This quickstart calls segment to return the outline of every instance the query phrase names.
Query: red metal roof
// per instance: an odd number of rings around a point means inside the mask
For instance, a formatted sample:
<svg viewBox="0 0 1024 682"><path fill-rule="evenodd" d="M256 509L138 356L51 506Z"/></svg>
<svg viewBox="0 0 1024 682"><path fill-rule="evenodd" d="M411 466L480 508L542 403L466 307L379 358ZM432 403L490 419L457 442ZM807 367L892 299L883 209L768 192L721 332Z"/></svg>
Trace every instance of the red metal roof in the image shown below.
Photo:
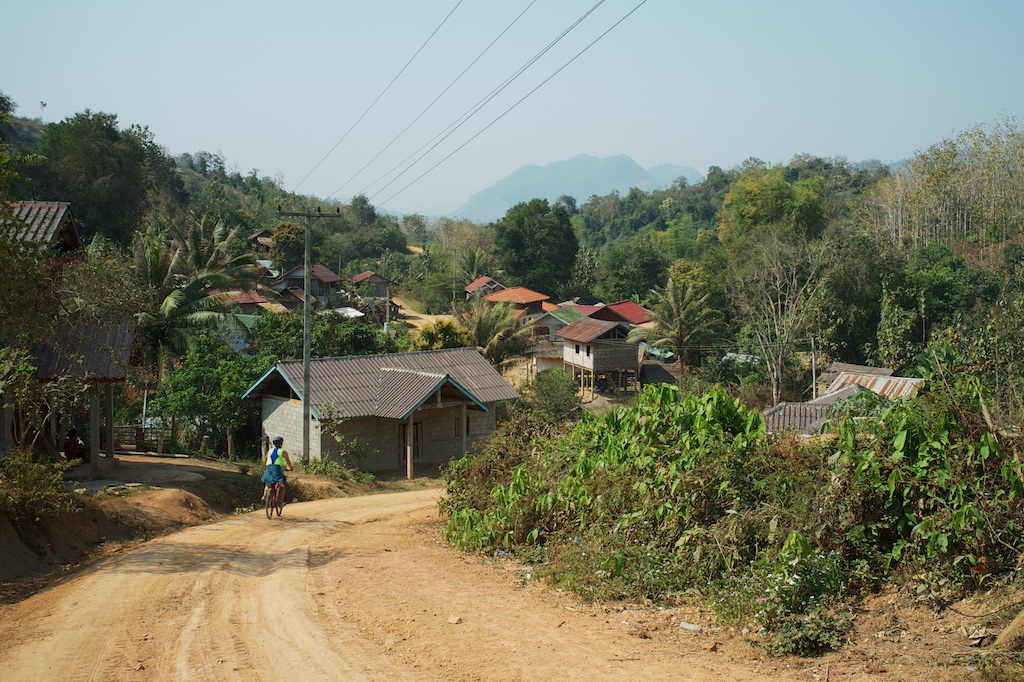
<svg viewBox="0 0 1024 682"><path fill-rule="evenodd" d="M637 325L650 320L652 316L652 312L630 300L623 300L612 304L608 304L607 308L612 309L625 319L631 323Z"/></svg>
<svg viewBox="0 0 1024 682"><path fill-rule="evenodd" d="M68 250L77 250L83 245L68 202L12 202L10 206L17 222L7 227L7 232L13 239L29 242L44 243L62 247Z"/></svg>
<svg viewBox="0 0 1024 682"><path fill-rule="evenodd" d="M497 291L484 297L486 301L493 302L501 302L505 301L520 304L526 304L534 302L548 300L550 297L546 295L526 288L521 286L517 286Z"/></svg>
<svg viewBox="0 0 1024 682"><path fill-rule="evenodd" d="M485 288L492 290L501 290L506 288L491 277L485 276L479 277L464 288L465 293L472 293L480 289Z"/></svg>
<svg viewBox="0 0 1024 682"><path fill-rule="evenodd" d="M563 305L564 308L569 308L576 309L584 315L589 317L591 314L604 307L604 304L592 305L572 303Z"/></svg>

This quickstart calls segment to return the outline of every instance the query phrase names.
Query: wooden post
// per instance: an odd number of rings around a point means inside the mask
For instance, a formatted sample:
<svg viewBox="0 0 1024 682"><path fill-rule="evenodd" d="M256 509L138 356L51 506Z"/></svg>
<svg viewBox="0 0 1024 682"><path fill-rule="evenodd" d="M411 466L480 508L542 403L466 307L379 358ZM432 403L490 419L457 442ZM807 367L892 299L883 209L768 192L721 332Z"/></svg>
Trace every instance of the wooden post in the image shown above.
<svg viewBox="0 0 1024 682"><path fill-rule="evenodd" d="M100 398L99 394L100 390L98 385L94 384L90 389L90 475L94 478L98 478L100 474L100 464L99 459L100 449L99 445L100 437Z"/></svg>
<svg viewBox="0 0 1024 682"><path fill-rule="evenodd" d="M462 439L462 451L464 455L467 450L468 433L469 427L467 419L467 408L466 404L462 404L461 409L461 413Z"/></svg>
<svg viewBox="0 0 1024 682"><path fill-rule="evenodd" d="M405 445L407 466L406 469L407 479L411 480L413 477L413 454L414 432L414 422L413 424L414 415L410 415L407 421L406 434L406 441Z"/></svg>
<svg viewBox="0 0 1024 682"><path fill-rule="evenodd" d="M105 413L105 436L107 444L107 455L112 461L114 457L114 435L113 422L114 418L113 397L113 383L104 383Z"/></svg>

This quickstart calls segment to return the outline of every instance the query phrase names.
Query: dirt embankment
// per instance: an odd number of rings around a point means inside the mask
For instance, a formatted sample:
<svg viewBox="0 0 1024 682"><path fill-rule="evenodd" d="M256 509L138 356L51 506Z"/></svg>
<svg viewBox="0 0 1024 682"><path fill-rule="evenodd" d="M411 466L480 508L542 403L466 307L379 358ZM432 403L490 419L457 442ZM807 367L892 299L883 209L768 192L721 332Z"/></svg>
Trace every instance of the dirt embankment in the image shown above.
<svg viewBox="0 0 1024 682"><path fill-rule="evenodd" d="M967 668L980 665L982 648L971 646L981 627L994 631L1014 613L983 601L959 604L940 613L897 592L873 596L858 606L853 636L844 651L810 659L771 659L746 642L744 633L718 624L699 604L667 609L631 604L587 604L540 581L529 566L460 554L442 540L436 502L442 492L435 482L417 482L421 490L328 499L287 505L282 517L269 520L260 512L224 516L179 481L181 488L153 488L107 502L123 512L128 501L138 518L162 517L176 524L202 523L134 546L117 546L82 570L71 572L32 596L0 608L0 665L4 680L268 680L292 678L326 680L697 680L817 680L928 681L1020 678L984 676Z"/></svg>

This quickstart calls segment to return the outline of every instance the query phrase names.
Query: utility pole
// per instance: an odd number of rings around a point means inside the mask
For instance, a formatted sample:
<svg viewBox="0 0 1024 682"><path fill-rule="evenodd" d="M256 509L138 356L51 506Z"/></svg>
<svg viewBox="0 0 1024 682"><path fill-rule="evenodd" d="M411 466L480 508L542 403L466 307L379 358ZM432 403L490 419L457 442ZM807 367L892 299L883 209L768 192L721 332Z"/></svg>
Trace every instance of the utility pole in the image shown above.
<svg viewBox="0 0 1024 682"><path fill-rule="evenodd" d="M318 206L315 212L298 212L284 211L278 206L277 216L286 217L301 217L305 219L304 260L304 281L303 370L303 386L302 390L303 422L302 463L307 463L309 459L310 427L310 367L311 345L311 303L310 298L311 276L311 229L313 222L318 218L341 218L340 207L336 209L336 214L323 214Z"/></svg>

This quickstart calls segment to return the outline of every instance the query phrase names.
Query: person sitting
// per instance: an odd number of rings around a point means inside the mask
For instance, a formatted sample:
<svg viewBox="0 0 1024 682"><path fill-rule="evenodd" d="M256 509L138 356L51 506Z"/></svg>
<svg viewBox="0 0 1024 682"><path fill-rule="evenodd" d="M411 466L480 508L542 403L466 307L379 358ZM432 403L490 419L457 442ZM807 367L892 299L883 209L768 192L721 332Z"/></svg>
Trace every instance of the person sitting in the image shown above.
<svg viewBox="0 0 1024 682"><path fill-rule="evenodd" d="M283 502L287 480L283 472L283 467L292 472L293 468L288 452L283 449L283 437L279 435L272 440L273 447L269 450L265 461L266 467L261 479L264 484L264 497L272 484L280 482L282 486L279 495Z"/></svg>
<svg viewBox="0 0 1024 682"><path fill-rule="evenodd" d="M84 444L78 436L77 431L75 427L70 427L66 434L66 440L64 446L64 455L66 460L70 461L76 459L81 459L85 462L90 462L90 455Z"/></svg>

